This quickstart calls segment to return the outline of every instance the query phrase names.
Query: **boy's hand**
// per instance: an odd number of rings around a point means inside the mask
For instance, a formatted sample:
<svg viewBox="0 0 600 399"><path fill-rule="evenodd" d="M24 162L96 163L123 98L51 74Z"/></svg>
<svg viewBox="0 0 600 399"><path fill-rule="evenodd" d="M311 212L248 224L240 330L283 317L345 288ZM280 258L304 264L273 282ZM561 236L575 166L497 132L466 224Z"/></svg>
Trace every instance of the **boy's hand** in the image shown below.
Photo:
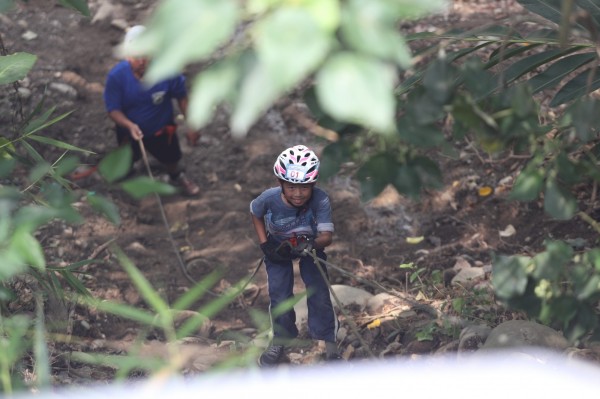
<svg viewBox="0 0 600 399"><path fill-rule="evenodd" d="M266 257L273 262L281 262L286 261L292 259L288 248L281 248L284 247L280 244L276 244L278 243L269 240L264 243L259 245L261 249Z"/></svg>
<svg viewBox="0 0 600 399"><path fill-rule="evenodd" d="M314 247L314 238L305 235L301 235L296 237L296 245L291 248L292 254L296 256L305 256L307 252L311 252Z"/></svg>

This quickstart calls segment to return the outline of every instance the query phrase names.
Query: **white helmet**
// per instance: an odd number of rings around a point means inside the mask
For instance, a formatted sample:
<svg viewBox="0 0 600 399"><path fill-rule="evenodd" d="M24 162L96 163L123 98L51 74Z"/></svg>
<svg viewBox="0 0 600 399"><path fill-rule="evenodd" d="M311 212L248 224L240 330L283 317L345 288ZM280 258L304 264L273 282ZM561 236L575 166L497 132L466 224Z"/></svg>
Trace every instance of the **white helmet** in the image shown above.
<svg viewBox="0 0 600 399"><path fill-rule="evenodd" d="M135 25L127 30L123 42L126 44L130 43L138 38L145 30L145 26L141 25Z"/></svg>
<svg viewBox="0 0 600 399"><path fill-rule="evenodd" d="M118 55L124 58L133 57L138 57L143 55L139 48L138 49L139 44L135 45L146 29L144 25L135 25L128 29L120 46L117 50L118 51Z"/></svg>
<svg viewBox="0 0 600 399"><path fill-rule="evenodd" d="M320 161L313 151L302 145L296 145L285 150L279 155L274 165L274 174L280 179L292 183L304 184L317 182L318 176Z"/></svg>

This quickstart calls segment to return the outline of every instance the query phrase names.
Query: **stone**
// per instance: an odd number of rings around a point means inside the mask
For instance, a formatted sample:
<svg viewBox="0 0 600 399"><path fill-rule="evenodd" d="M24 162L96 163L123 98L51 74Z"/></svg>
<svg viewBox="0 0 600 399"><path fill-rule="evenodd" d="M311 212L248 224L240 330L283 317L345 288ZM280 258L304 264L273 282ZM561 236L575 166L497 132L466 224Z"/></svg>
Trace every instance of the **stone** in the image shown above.
<svg viewBox="0 0 600 399"><path fill-rule="evenodd" d="M553 350L562 351L568 348L569 344L562 334L547 326L530 321L520 320L511 320L503 323L492 329L486 341L481 350L488 350L527 347L539 347Z"/></svg>

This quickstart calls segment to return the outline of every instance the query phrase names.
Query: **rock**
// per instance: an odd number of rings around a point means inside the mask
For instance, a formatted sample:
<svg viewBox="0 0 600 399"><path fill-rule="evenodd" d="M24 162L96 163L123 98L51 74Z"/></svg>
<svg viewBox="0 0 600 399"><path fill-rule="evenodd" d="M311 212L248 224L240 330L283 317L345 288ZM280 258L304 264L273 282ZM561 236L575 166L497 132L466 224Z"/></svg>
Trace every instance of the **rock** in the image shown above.
<svg viewBox="0 0 600 399"><path fill-rule="evenodd" d="M373 298L373 294L370 293L362 289L345 285L333 285L331 287L337 298L341 303L342 306L345 307L354 305L358 306L362 310L366 307L370 299ZM335 299L331 296L334 306L337 306Z"/></svg>
<svg viewBox="0 0 600 399"><path fill-rule="evenodd" d="M367 312L371 315L382 313L388 313L392 312L398 314L411 308L410 303L396 296L386 293L381 293L374 296L368 300L367 305Z"/></svg>
<svg viewBox="0 0 600 399"><path fill-rule="evenodd" d="M489 336L492 329L486 325L471 325L462 329L459 338L458 351L462 352L469 351L475 351L481 348Z"/></svg>
<svg viewBox="0 0 600 399"><path fill-rule="evenodd" d="M35 32L28 30L26 32L22 34L22 38L27 41L33 40L37 38L38 36Z"/></svg>
<svg viewBox="0 0 600 399"><path fill-rule="evenodd" d="M485 273L483 269L474 267L470 267L466 268L462 268L452 279L451 283L454 285L462 285L460 286L468 285L476 281L481 280L485 278Z"/></svg>
<svg viewBox="0 0 600 399"><path fill-rule="evenodd" d="M516 320L512 320L503 323L494 328L490 333L485 343L480 351L502 349L511 349L529 347L540 347L554 350L563 351L570 345L563 335L551 328L531 321Z"/></svg>
<svg viewBox="0 0 600 399"><path fill-rule="evenodd" d="M362 289L344 285L332 285L331 287L337 298L344 308L353 305L359 306L362 311L365 308L369 299L373 297L373 295ZM299 330L307 323L308 313L306 297L303 297L294 307L296 314L296 324ZM334 307L338 307L334 297L330 295Z"/></svg>
<svg viewBox="0 0 600 399"><path fill-rule="evenodd" d="M67 96L68 97L73 98L77 97L77 91L73 86L63 83L57 82L54 82L50 83L50 88L58 92Z"/></svg>

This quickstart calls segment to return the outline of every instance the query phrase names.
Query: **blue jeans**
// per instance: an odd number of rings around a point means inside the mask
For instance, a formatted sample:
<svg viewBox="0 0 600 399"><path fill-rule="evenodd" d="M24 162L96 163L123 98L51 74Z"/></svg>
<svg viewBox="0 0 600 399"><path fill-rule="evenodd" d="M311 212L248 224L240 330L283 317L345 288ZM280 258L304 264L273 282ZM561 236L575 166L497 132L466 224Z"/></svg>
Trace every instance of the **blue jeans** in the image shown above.
<svg viewBox="0 0 600 399"><path fill-rule="evenodd" d="M334 309L331 300L328 286L312 257L307 255L300 258L299 270L307 291L308 323L308 332L313 339L335 342L338 324ZM275 263L265 258L268 281L268 288L270 299L270 312L283 302L293 297L294 275L292 260L279 263ZM274 318L271 313L274 338L289 339L297 337L298 331L296 324L296 315L293 308ZM317 256L321 259L326 260L326 255L322 250L317 252ZM320 262L321 267L327 276L326 266Z"/></svg>

